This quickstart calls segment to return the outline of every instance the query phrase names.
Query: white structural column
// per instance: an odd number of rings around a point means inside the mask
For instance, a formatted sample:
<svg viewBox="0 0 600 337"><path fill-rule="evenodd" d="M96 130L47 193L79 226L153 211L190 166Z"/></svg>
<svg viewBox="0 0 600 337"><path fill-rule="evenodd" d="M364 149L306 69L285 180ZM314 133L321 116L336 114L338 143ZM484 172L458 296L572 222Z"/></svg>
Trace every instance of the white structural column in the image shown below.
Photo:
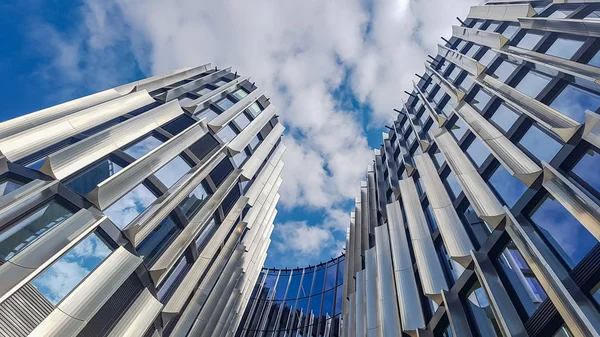
<svg viewBox="0 0 600 337"><path fill-rule="evenodd" d="M470 251L474 248L463 225L441 180L430 156L427 153L414 156L414 160L426 193L446 249L450 257L465 267L470 261Z"/></svg>
<svg viewBox="0 0 600 337"><path fill-rule="evenodd" d="M424 294L439 304L442 303L441 291L448 289L443 272L431 235L425 216L422 209L414 182L412 178L400 180L401 195L408 227L410 233L413 250L419 273Z"/></svg>
<svg viewBox="0 0 600 337"><path fill-rule="evenodd" d="M379 281L377 277L377 253L374 247L365 252L365 281L366 313L367 337L383 337L381 320L379 293Z"/></svg>
<svg viewBox="0 0 600 337"><path fill-rule="evenodd" d="M355 328L356 336L365 336L367 327L366 322L366 318L367 312L366 308L365 283L365 269L360 271L356 272L356 293L354 294L355 298L355 315L356 315L354 324Z"/></svg>
<svg viewBox="0 0 600 337"><path fill-rule="evenodd" d="M378 294L380 301L380 308L383 336L401 336L400 317L398 310L397 299L394 280L394 276L392 264L391 253L387 224L375 228L375 240L376 244L378 279L379 283Z"/></svg>

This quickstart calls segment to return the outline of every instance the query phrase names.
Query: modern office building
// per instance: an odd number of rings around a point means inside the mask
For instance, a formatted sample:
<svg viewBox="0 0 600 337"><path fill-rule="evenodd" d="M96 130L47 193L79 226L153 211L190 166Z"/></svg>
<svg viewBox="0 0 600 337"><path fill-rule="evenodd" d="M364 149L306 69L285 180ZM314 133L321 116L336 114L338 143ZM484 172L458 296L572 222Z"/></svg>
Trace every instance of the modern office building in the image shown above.
<svg viewBox="0 0 600 337"><path fill-rule="evenodd" d="M376 151L351 218L346 249L340 329L331 329L324 309L295 300L293 281L287 287L293 293L285 295L275 275L302 274L302 270L264 271L252 295L257 303L246 316L241 336L325 336L364 337L394 336L463 337L525 336L535 337L600 336L600 128L600 4L596 1L543 1L495 0L471 8L466 18L453 27L453 37L440 43L437 56L429 58L405 104L398 99L397 119L388 126L380 149ZM326 314L334 316L336 308Z"/></svg>
<svg viewBox="0 0 600 337"><path fill-rule="evenodd" d="M284 128L278 121L276 109L248 77L241 77L227 69L219 69L204 65L141 80L35 112L0 124L0 336L14 337L29 336L115 336L233 336L264 263L275 216L284 146L279 142Z"/></svg>

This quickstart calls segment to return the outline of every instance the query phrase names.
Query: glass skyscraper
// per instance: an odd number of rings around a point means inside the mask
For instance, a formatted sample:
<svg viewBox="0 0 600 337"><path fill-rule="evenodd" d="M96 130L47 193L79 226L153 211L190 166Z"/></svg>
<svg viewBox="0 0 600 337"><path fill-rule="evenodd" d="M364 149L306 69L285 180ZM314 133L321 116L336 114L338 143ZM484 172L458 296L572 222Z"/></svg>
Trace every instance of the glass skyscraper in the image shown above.
<svg viewBox="0 0 600 337"><path fill-rule="evenodd" d="M204 65L156 76L114 88L0 123L0 336L18 337L23 336L131 336L222 336L234 334L265 260L275 216L285 148L280 139L284 129L263 90L229 70Z"/></svg>

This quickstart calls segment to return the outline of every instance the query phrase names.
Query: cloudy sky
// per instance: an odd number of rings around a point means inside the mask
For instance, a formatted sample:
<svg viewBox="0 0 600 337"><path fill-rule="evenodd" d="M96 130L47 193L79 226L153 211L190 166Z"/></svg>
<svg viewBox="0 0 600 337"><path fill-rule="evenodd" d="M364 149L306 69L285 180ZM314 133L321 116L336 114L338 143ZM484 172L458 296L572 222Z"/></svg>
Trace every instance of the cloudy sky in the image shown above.
<svg viewBox="0 0 600 337"><path fill-rule="evenodd" d="M368 165L372 162L372 148L379 147L383 125L394 117L393 108L400 106L404 90L410 90L415 72L422 72L426 54L435 52L441 36L449 36L457 16L465 17L469 7L483 1L471 0L186 0L100 0L74 1L66 5L64 0L9 0L0 5L0 28L6 32L0 56L0 121L70 99L151 75L182 67L211 63L221 68L230 66L240 74L251 76L258 86L266 89L287 128L284 141L287 147L279 211L267 266L292 267L323 261L338 254L345 242L345 229L349 221L349 214Z"/></svg>

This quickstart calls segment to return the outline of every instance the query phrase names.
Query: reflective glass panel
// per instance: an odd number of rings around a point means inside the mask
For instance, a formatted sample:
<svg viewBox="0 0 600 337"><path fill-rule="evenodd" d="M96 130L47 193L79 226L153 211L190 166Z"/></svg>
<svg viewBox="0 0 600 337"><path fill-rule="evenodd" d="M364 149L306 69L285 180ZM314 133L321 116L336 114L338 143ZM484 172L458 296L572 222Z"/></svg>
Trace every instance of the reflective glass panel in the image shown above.
<svg viewBox="0 0 600 337"><path fill-rule="evenodd" d="M496 110L490 119L496 123L500 128L506 132L512 127L518 118L518 114L502 103Z"/></svg>
<svg viewBox="0 0 600 337"><path fill-rule="evenodd" d="M508 172L504 166L500 165L489 179L490 184L491 184L504 201L508 207L512 207L518 200L527 189L526 185L518 179L514 177Z"/></svg>
<svg viewBox="0 0 600 337"><path fill-rule="evenodd" d="M229 125L228 125L223 128L217 133L217 136L225 142L232 140L237 134L233 128Z"/></svg>
<svg viewBox="0 0 600 337"><path fill-rule="evenodd" d="M241 152L233 156L232 159L236 165L237 167L241 167L248 157L248 156L245 151L241 151Z"/></svg>
<svg viewBox="0 0 600 337"><path fill-rule="evenodd" d="M599 241L584 228L559 202L550 198L546 198L537 210L531 216L532 221L535 223L541 233L549 242L568 265L571 267L575 266Z"/></svg>
<svg viewBox="0 0 600 337"><path fill-rule="evenodd" d="M518 143L523 146L536 157L540 160L550 162L562 147L562 145L542 131L535 125L532 125Z"/></svg>
<svg viewBox="0 0 600 337"><path fill-rule="evenodd" d="M218 113L213 110L211 107L208 108L197 113L196 112L196 116L200 119L201 119L205 118L207 122L218 116Z"/></svg>
<svg viewBox="0 0 600 337"><path fill-rule="evenodd" d="M57 225L71 216L72 212L60 205L56 201L52 201L42 206L10 226L0 233L0 259L8 260L17 254Z"/></svg>
<svg viewBox="0 0 600 337"><path fill-rule="evenodd" d="M502 35L508 38L509 39L513 39L511 38L515 35L519 28L519 26L514 24L510 24L512 25L509 25L503 30Z"/></svg>
<svg viewBox="0 0 600 337"><path fill-rule="evenodd" d="M81 195L85 195L94 189L98 184L120 171L123 168L109 159L105 159L96 164L77 177L66 184L69 187Z"/></svg>
<svg viewBox="0 0 600 337"><path fill-rule="evenodd" d="M210 88L204 87L199 90L195 92L200 95L204 95L212 91L212 89Z"/></svg>
<svg viewBox="0 0 600 337"><path fill-rule="evenodd" d="M600 175L598 175L598 169L600 166L600 154L590 149L585 154L575 166L572 170L572 172L591 187L600 193Z"/></svg>
<svg viewBox="0 0 600 337"><path fill-rule="evenodd" d="M5 180L0 182L0 196L2 196L6 195L22 186L23 184L15 180L9 179Z"/></svg>
<svg viewBox="0 0 600 337"><path fill-rule="evenodd" d="M259 115L262 110L258 103L253 103L248 109L253 117L255 118Z"/></svg>
<svg viewBox="0 0 600 337"><path fill-rule="evenodd" d="M452 198L456 199L462 191L457 179L453 172L450 171L448 175L445 179L445 184L447 188L447 191L449 188L449 193Z"/></svg>
<svg viewBox="0 0 600 337"><path fill-rule="evenodd" d="M104 211L104 212L118 228L122 229L149 206L157 197L147 188L143 185L139 185L124 196Z"/></svg>
<svg viewBox="0 0 600 337"><path fill-rule="evenodd" d="M250 120L246 114L242 113L237 117L236 116L235 121L241 129L243 129L248 125L250 124Z"/></svg>
<svg viewBox="0 0 600 337"><path fill-rule="evenodd" d="M569 329L565 326L564 325L551 337L571 337L573 336Z"/></svg>
<svg viewBox="0 0 600 337"><path fill-rule="evenodd" d="M182 280L181 276L186 272L188 263L185 255L182 255L175 266L171 268L164 280L159 286L157 291L158 299L162 301L168 296L170 296L170 290L175 288Z"/></svg>
<svg viewBox="0 0 600 337"><path fill-rule="evenodd" d="M144 258L145 263L149 266L155 259L163 250L166 246L176 235L180 230L176 225L171 216L168 216L138 245L136 249L139 255Z"/></svg>
<svg viewBox="0 0 600 337"><path fill-rule="evenodd" d="M466 152L477 167L481 167L481 166L485 161L491 153L488 148L484 145L482 141L477 138L476 137L466 150Z"/></svg>
<svg viewBox="0 0 600 337"><path fill-rule="evenodd" d="M223 99L216 104L224 110L226 110L228 109L235 104L232 100L228 98L225 98Z"/></svg>
<svg viewBox="0 0 600 337"><path fill-rule="evenodd" d="M480 57L479 62L485 66L489 66L494 59L497 54L490 49L489 49Z"/></svg>
<svg viewBox="0 0 600 337"><path fill-rule="evenodd" d="M55 306L66 296L111 253L111 250L94 232L80 242L54 263L31 282L44 297Z"/></svg>
<svg viewBox="0 0 600 337"><path fill-rule="evenodd" d="M584 41L567 38L560 37L555 41L545 53L546 54L567 59L570 59L579 49L583 45Z"/></svg>
<svg viewBox="0 0 600 337"><path fill-rule="evenodd" d="M518 47L530 50L532 50L541 39L544 36L541 34L533 33L531 32L527 32L517 44Z"/></svg>
<svg viewBox="0 0 600 337"><path fill-rule="evenodd" d="M504 60L500 64L493 73L498 80L502 82L506 82L506 81L515 70L518 66L508 61Z"/></svg>
<svg viewBox="0 0 600 337"><path fill-rule="evenodd" d="M464 135L468 129L466 123L460 119L459 117L451 128L451 133L453 134L457 141L459 141Z"/></svg>
<svg viewBox="0 0 600 337"><path fill-rule="evenodd" d="M241 89L236 90L232 95L239 100L247 96L248 94L244 89L240 88Z"/></svg>
<svg viewBox="0 0 600 337"><path fill-rule="evenodd" d="M563 8L564 9L558 8L549 15L547 16L550 18L555 18L560 19L565 18L570 15L573 11L573 9L569 9Z"/></svg>
<svg viewBox="0 0 600 337"><path fill-rule="evenodd" d="M572 118L581 123L585 123L585 110L590 110L594 113L600 106L600 96L599 96L588 91L572 85L567 85L550 105L553 108Z"/></svg>
<svg viewBox="0 0 600 337"><path fill-rule="evenodd" d="M541 73L530 70L528 71L515 88L525 94L531 97L535 98L546 86L550 82L551 78Z"/></svg>
<svg viewBox="0 0 600 337"><path fill-rule="evenodd" d="M140 158L162 144L163 142L153 136L148 136L142 140L124 149L124 151L131 156L136 159Z"/></svg>
<svg viewBox="0 0 600 337"><path fill-rule="evenodd" d="M467 74L461 82L460 81L459 87L465 91L466 92L468 92L472 86L473 85L473 81L471 77L471 75Z"/></svg>
<svg viewBox="0 0 600 337"><path fill-rule="evenodd" d="M202 205L208 198L208 194L204 188L202 184L199 184L179 205L186 216L190 219L199 210Z"/></svg>
<svg viewBox="0 0 600 337"><path fill-rule="evenodd" d="M217 222L213 216L210 221L200 234L195 240L195 243L198 250L205 244L210 236L214 231L217 226Z"/></svg>
<svg viewBox="0 0 600 337"><path fill-rule="evenodd" d="M492 97L482 89L480 88L479 88L476 94L471 101L471 105L481 112L481 110L482 112L487 104L488 104Z"/></svg>
<svg viewBox="0 0 600 337"><path fill-rule="evenodd" d="M168 188L172 186L176 182L185 174L190 170L190 166L185 162L181 156L177 156L164 166L155 173L155 176Z"/></svg>
<svg viewBox="0 0 600 337"><path fill-rule="evenodd" d="M496 30L498 28L499 24L500 23L495 22L491 22L486 28L485 30L488 31L492 32Z"/></svg>
<svg viewBox="0 0 600 337"><path fill-rule="evenodd" d="M489 301L484 291L478 282L477 282L467 297L466 302L467 309L468 309L478 331L480 336L493 337L503 335L497 330L498 324L491 313L491 309Z"/></svg>
<svg viewBox="0 0 600 337"><path fill-rule="evenodd" d="M588 63L590 65L596 67L600 67L600 49Z"/></svg>

